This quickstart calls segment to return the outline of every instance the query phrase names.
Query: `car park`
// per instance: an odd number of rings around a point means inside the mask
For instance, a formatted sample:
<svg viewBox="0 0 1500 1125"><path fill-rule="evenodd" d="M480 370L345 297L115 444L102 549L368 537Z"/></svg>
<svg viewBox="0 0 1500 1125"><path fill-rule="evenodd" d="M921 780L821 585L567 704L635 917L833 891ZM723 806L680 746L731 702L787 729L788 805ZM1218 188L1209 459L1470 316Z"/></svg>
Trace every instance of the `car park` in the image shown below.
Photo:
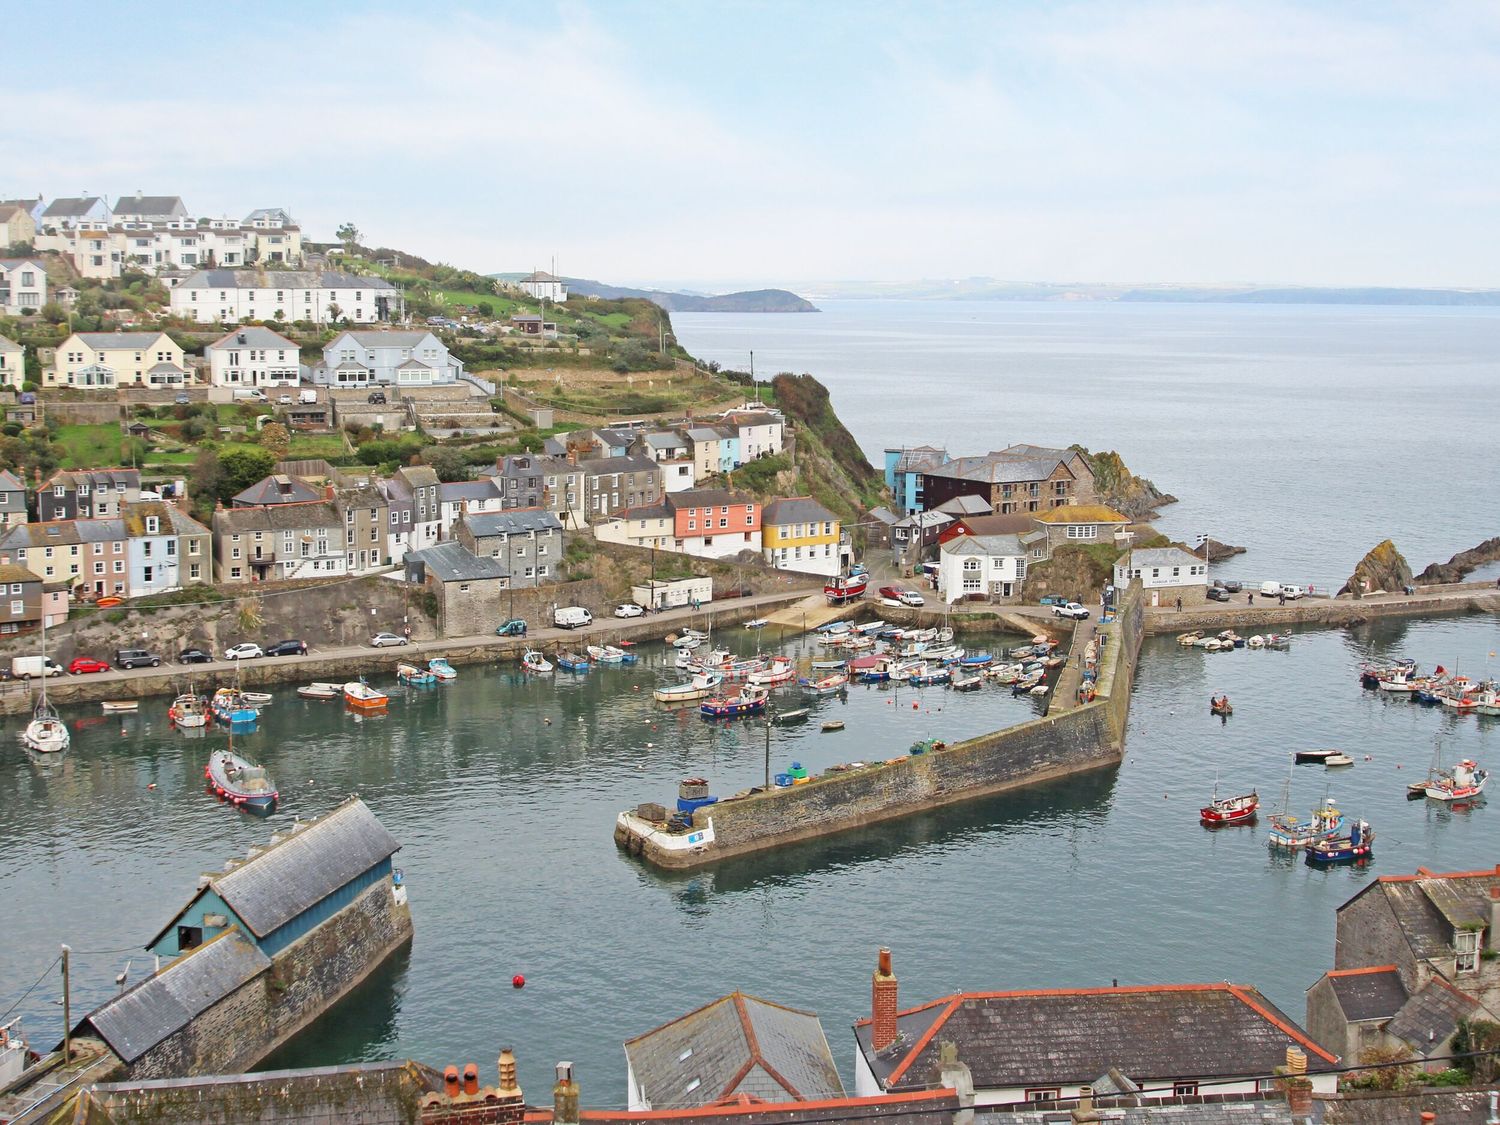
<svg viewBox="0 0 1500 1125"><path fill-rule="evenodd" d="M252 387L253 388L237 388L233 390L232 397L237 400L244 400L260 402L267 402L267 397L261 389Z"/></svg>
<svg viewBox="0 0 1500 1125"><path fill-rule="evenodd" d="M227 649L224 656L225 660L232 660L256 658L264 656L264 651L258 644L247 642L242 642Z"/></svg>
<svg viewBox="0 0 1500 1125"><path fill-rule="evenodd" d="M179 664L209 663L213 661L212 653L200 648L187 648L180 652L177 659Z"/></svg>
<svg viewBox="0 0 1500 1125"><path fill-rule="evenodd" d="M1061 606L1069 604L1070 599L1062 595L1051 594L1043 596L1038 603L1043 606Z"/></svg>
<svg viewBox="0 0 1500 1125"><path fill-rule="evenodd" d="M105 672L110 671L110 665L106 662L90 657L77 657L69 663L68 670L69 674L78 675Z"/></svg>
<svg viewBox="0 0 1500 1125"><path fill-rule="evenodd" d="M1258 593L1265 597L1279 597L1282 593L1283 588L1281 583L1274 581L1268 581L1261 583Z"/></svg>
<svg viewBox="0 0 1500 1125"><path fill-rule="evenodd" d="M161 656L142 649L122 649L115 652L115 666L122 669L129 669L146 666L159 667L161 663Z"/></svg>
<svg viewBox="0 0 1500 1125"><path fill-rule="evenodd" d="M380 632L371 637L370 644L375 647L405 646L408 642L405 637L389 632Z"/></svg>
<svg viewBox="0 0 1500 1125"><path fill-rule="evenodd" d="M1068 602L1061 605L1055 604L1051 607L1055 617L1064 617L1079 620L1088 618L1091 610L1077 602Z"/></svg>
<svg viewBox="0 0 1500 1125"><path fill-rule="evenodd" d="M527 632L527 622L523 619L510 619L497 627L495 631L497 636L525 636Z"/></svg>
<svg viewBox="0 0 1500 1125"><path fill-rule="evenodd" d="M615 608L614 615L619 618L630 618L644 615L644 608L634 603L622 603Z"/></svg>
<svg viewBox="0 0 1500 1125"><path fill-rule="evenodd" d="M292 655L306 655L308 648L304 641L297 639L282 640L265 648L264 655L270 657Z"/></svg>
<svg viewBox="0 0 1500 1125"><path fill-rule="evenodd" d="M1217 586L1207 588L1206 595L1209 600L1220 602L1230 602L1230 592L1225 588Z"/></svg>

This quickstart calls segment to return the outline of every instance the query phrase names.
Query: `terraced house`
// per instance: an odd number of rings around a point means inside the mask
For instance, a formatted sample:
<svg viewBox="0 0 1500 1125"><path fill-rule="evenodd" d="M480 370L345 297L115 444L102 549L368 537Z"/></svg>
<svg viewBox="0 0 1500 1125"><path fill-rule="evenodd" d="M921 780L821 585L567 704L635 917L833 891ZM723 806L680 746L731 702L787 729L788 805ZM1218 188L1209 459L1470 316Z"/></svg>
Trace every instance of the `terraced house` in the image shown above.
<svg viewBox="0 0 1500 1125"><path fill-rule="evenodd" d="M762 519L762 542L765 561L774 568L832 576L842 572L841 523L835 515L810 496L775 500L765 506Z"/></svg>
<svg viewBox="0 0 1500 1125"><path fill-rule="evenodd" d="M56 473L37 489L38 516L42 521L117 517L122 513L122 505L140 500L140 471L132 468L101 468L81 470L66 470Z"/></svg>
<svg viewBox="0 0 1500 1125"><path fill-rule="evenodd" d="M399 290L383 278L346 274L333 271L297 271L209 269L192 274L171 290L171 313L202 323L236 323L246 320L310 321L319 325L347 321L361 325L399 318L405 306Z"/></svg>
<svg viewBox="0 0 1500 1125"><path fill-rule="evenodd" d="M163 332L92 332L74 333L58 347L53 367L44 371L44 385L50 387L69 387L109 391L127 385L162 388L181 387L188 381L189 373L182 348Z"/></svg>
<svg viewBox="0 0 1500 1125"><path fill-rule="evenodd" d="M528 588L556 580L565 549L564 527L554 514L543 509L535 508L493 513L470 513L460 516L453 528L453 539L475 556L496 559L509 574L509 588Z"/></svg>
<svg viewBox="0 0 1500 1125"><path fill-rule="evenodd" d="M158 500L123 504L121 517L127 541L127 570L129 596L167 592L191 585L211 583L212 575L210 530L173 505Z"/></svg>
<svg viewBox="0 0 1500 1125"><path fill-rule="evenodd" d="M26 379L24 347L4 336L0 336L0 387L6 387L19 391Z"/></svg>
<svg viewBox="0 0 1500 1125"><path fill-rule="evenodd" d="M128 569L128 538L123 519L111 518L55 520L18 525L0 537L0 562L24 566L48 583L63 582L75 593L131 597Z"/></svg>
<svg viewBox="0 0 1500 1125"><path fill-rule="evenodd" d="M945 451L921 447L901 451L887 450L887 479L902 504L914 503L929 511L958 496L977 495L984 499L996 514L1039 512L1070 504L1091 504L1098 501L1092 471L1080 451L1018 444L980 456L950 458Z"/></svg>
<svg viewBox="0 0 1500 1125"><path fill-rule="evenodd" d="M218 510L213 515L214 571L217 583L244 583L328 577L346 574L346 520L331 501L318 501Z"/></svg>

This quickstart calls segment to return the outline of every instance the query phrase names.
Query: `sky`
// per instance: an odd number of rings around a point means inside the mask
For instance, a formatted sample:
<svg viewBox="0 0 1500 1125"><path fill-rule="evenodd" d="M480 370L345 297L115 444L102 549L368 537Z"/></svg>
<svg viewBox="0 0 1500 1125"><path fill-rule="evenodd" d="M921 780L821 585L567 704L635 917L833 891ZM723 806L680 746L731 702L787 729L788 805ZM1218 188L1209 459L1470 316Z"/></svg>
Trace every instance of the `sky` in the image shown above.
<svg viewBox="0 0 1500 1125"><path fill-rule="evenodd" d="M7 111L0 123L0 195L177 194L199 215L242 215L259 206L287 206L314 240L353 220L367 240L483 272L540 268L622 284L789 285L827 279L995 278L1048 282L1495 286L1500 254L1500 3L1174 0L958 2L655 0L313 4L263 0L250 12L210 4L72 3L66 35L47 5L10 3Z"/></svg>

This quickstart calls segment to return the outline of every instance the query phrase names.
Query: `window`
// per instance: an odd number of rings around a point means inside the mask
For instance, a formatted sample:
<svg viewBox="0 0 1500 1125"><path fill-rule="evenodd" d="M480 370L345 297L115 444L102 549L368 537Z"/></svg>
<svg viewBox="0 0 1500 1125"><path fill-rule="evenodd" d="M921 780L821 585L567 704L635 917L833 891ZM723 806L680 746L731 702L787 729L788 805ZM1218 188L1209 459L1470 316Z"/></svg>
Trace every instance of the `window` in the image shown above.
<svg viewBox="0 0 1500 1125"><path fill-rule="evenodd" d="M1098 525L1084 524L1068 524L1066 531L1067 538L1076 539L1097 539Z"/></svg>
<svg viewBox="0 0 1500 1125"><path fill-rule="evenodd" d="M1173 1097L1197 1097L1199 1090L1199 1086L1197 1082L1187 1081L1178 1081L1173 1083Z"/></svg>
<svg viewBox="0 0 1500 1125"><path fill-rule="evenodd" d="M1024 1100L1029 1103L1053 1101L1059 1100L1061 1096L1061 1090L1057 1087L1026 1088Z"/></svg>
<svg viewBox="0 0 1500 1125"><path fill-rule="evenodd" d="M195 580L200 578L201 571L200 564L196 563L190 564L190 578Z"/></svg>
<svg viewBox="0 0 1500 1125"><path fill-rule="evenodd" d="M1460 973L1470 973L1477 972L1479 967L1479 955L1481 934L1481 930L1455 930L1456 970Z"/></svg>
<svg viewBox="0 0 1500 1125"><path fill-rule="evenodd" d="M241 568L237 567L233 567L230 572L231 574L231 578L237 579L241 577Z"/></svg>
<svg viewBox="0 0 1500 1125"><path fill-rule="evenodd" d="M124 572L124 564L122 560L115 560L113 569L115 574L119 574Z"/></svg>
<svg viewBox="0 0 1500 1125"><path fill-rule="evenodd" d="M18 600L14 600L10 602L10 612L12 616L20 616L24 611L24 601Z"/></svg>

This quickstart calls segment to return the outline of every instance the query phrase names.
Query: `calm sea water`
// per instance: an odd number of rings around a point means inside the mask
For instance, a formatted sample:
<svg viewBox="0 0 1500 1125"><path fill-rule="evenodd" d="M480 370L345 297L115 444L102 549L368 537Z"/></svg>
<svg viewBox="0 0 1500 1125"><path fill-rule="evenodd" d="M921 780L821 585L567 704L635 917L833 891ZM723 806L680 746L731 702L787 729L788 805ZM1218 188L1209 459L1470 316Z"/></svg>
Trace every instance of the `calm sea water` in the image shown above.
<svg viewBox="0 0 1500 1125"><path fill-rule="evenodd" d="M893 946L904 999L913 1003L956 989L1235 979L1258 985L1295 1016L1304 990L1332 960L1333 908L1378 872L1472 868L1500 860L1500 806L1459 813L1404 799L1404 783L1424 773L1435 747L1500 766L1500 721L1457 716L1362 692L1352 669L1361 657L1399 652L1479 673L1496 664L1500 632L1493 617L1466 617L1303 634L1289 652L1184 652L1168 638L1148 642L1135 693L1125 765L1114 770L686 874L661 875L618 853L610 838L615 813L642 800L671 800L680 777L705 774L721 794L759 781L765 766L765 726L750 722L718 727L653 706L649 687L674 678L656 644L640 666L528 681L501 667L466 668L450 688L396 695L387 718L361 719L281 693L243 749L270 765L285 802L269 823L234 813L203 793L202 765L221 735L188 738L169 730L160 698L123 724L74 709L74 745L59 763L37 766L16 747L17 720L0 726L0 929L0 1012L11 1006L67 941L77 950L75 1012L107 998L128 959L132 981L150 967L139 949L190 895L196 878L296 816L316 815L357 790L402 842L417 931L413 948L271 1063L299 1066L396 1057L488 1065L503 1044L517 1047L524 1089L543 1100L555 1060L575 1060L589 1105L624 1104L623 1041L735 987L819 1011L840 1065L852 1059L848 1023L864 1013L876 947ZM817 701L812 725L772 729L772 768L894 755L921 737L957 738L1031 715L1034 705L995 686L971 695L858 687L846 699ZM1223 792L1253 787L1279 806L1291 749L1312 745L1347 746L1362 759L1342 774L1297 766L1291 806L1307 811L1327 790L1378 830L1373 868L1320 871L1268 852L1261 829L1202 830L1195 816L1219 777ZM19 1005L38 1041L59 1030L56 975ZM1228 692L1237 712L1225 725L1206 713L1210 694ZM845 718L846 732L822 735L817 720Z"/></svg>
<svg viewBox="0 0 1500 1125"><path fill-rule="evenodd" d="M678 337L695 356L745 370L753 349L756 373L810 372L830 388L835 409L878 468L885 447L930 443L966 455L1021 442L1118 450L1130 468L1181 500L1162 511L1161 529L1188 542L1201 533L1249 548L1224 573L1321 587L1341 584L1367 549L1391 536L1417 571L1497 533L1493 506L1445 502L1444 495L1497 495L1500 479L1493 425L1500 412L1500 309L1087 303L823 301L821 314L672 314Z"/></svg>

